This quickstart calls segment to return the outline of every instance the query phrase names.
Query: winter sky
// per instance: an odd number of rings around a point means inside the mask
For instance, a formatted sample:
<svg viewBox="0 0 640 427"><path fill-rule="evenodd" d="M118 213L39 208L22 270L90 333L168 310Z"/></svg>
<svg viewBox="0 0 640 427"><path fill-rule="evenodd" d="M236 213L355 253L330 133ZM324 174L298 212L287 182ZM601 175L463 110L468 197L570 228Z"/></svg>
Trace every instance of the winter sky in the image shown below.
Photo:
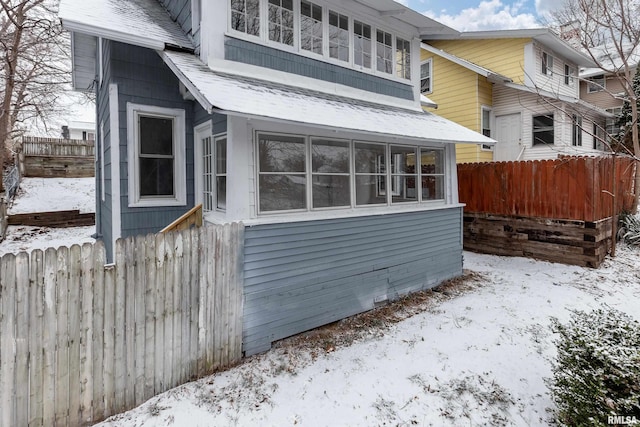
<svg viewBox="0 0 640 427"><path fill-rule="evenodd" d="M395 0L446 25L460 31L479 31L505 29L515 29L534 28L544 26L543 22L548 21L548 15L549 11L561 4L564 0Z"/></svg>

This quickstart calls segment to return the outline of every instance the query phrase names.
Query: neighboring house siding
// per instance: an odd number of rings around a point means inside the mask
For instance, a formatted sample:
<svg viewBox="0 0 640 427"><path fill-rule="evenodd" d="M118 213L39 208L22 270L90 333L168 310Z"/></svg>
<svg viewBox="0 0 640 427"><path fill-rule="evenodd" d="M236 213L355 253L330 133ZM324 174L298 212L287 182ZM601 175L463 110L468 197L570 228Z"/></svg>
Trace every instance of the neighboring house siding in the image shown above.
<svg viewBox="0 0 640 427"><path fill-rule="evenodd" d="M476 109L477 117L477 131L482 134L482 107L493 108L493 90L494 84L490 83L485 76L478 76L477 82L478 84L478 100L479 104ZM477 152L477 161L486 162L493 160L493 151L490 149L484 149L479 145L475 145ZM495 137L495 132L493 127L494 119L492 118L492 133L491 137ZM458 163L462 163L459 160Z"/></svg>
<svg viewBox="0 0 640 427"><path fill-rule="evenodd" d="M587 88L587 82L581 82L580 89L580 98L589 103L604 109L620 107L624 104L621 99L617 99L612 95L624 93L624 90L618 78L611 76L607 76L605 84L606 90L596 92L588 93Z"/></svg>
<svg viewBox="0 0 640 427"><path fill-rule="evenodd" d="M379 94L412 100L414 95L411 85L401 83L370 75L357 71L280 50L233 38L227 37L225 41L225 59L238 62L259 66L347 86Z"/></svg>
<svg viewBox="0 0 640 427"><path fill-rule="evenodd" d="M485 79L474 72L436 55L432 55L426 51L422 51L422 61L432 58L432 91L428 97L438 104L438 108L432 112L440 116L453 121L474 131L481 132L479 91L480 79ZM456 161L460 163L481 161L488 161L492 159L491 152L481 152L481 148L474 144L456 144Z"/></svg>
<svg viewBox="0 0 640 427"><path fill-rule="evenodd" d="M156 52L151 50L118 43L112 43L111 68L112 82L117 84L119 93L120 165L120 186L122 218L122 237L156 232L180 216L193 205L194 196L193 191L193 102L184 100L179 92L178 80L163 62ZM168 108L180 108L185 110L186 152L187 206L129 208L127 177L128 171L127 142L127 118L126 111L128 102Z"/></svg>
<svg viewBox="0 0 640 427"><path fill-rule="evenodd" d="M393 299L413 291L429 288L462 273L462 249L461 226L462 208L455 208L409 213L246 227L244 265L245 291L243 349L248 355L267 350L273 341L374 308L374 299L387 297Z"/></svg>
<svg viewBox="0 0 640 427"><path fill-rule="evenodd" d="M516 83L524 83L525 79L524 66L524 48L526 44L531 42L531 38L523 39L505 39L483 40L437 40L428 42L430 45L493 71L511 78Z"/></svg>

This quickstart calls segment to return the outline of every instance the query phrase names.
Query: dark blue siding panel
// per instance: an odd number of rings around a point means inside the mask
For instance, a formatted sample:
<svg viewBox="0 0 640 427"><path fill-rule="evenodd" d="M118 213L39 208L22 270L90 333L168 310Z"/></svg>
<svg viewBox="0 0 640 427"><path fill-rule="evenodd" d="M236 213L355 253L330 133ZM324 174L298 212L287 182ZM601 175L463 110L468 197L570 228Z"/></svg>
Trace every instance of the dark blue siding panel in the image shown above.
<svg viewBox="0 0 640 427"><path fill-rule="evenodd" d="M97 205L96 214L96 233L102 237L108 254L112 253L112 196L111 145L110 120L108 84L111 74L111 68L109 59L111 51L111 41L103 40L102 48L103 80L101 86L99 81L96 85L96 101L98 113L96 125L98 132L98 138L100 138L101 124L103 121L105 130L104 141L104 153L97 153L98 163L100 160L100 156L104 156L104 175L105 201L101 201L101 190L99 185L96 186L96 201ZM99 174L97 173L95 178L99 179Z"/></svg>
<svg viewBox="0 0 640 427"><path fill-rule="evenodd" d="M173 20L178 23L185 33L190 34L192 29L191 8L191 0L160 0L160 1L168 12Z"/></svg>
<svg viewBox="0 0 640 427"><path fill-rule="evenodd" d="M385 296L392 300L411 292L429 288L462 273L461 208L448 208L440 210L340 219L309 221L284 224L260 225L246 228L244 263L245 290L243 344L247 355L267 350L273 341L374 308L374 298Z"/></svg>
<svg viewBox="0 0 640 427"><path fill-rule="evenodd" d="M156 232L177 218L193 206L193 127L194 103L183 99L179 92L179 84L177 79L154 51L119 43L111 43L111 80L118 85L119 114L120 164L121 223L122 237ZM128 102L170 108L185 109L187 193L187 205L174 207L155 207L133 208L128 207L128 192L127 123L126 110Z"/></svg>
<svg viewBox="0 0 640 427"><path fill-rule="evenodd" d="M207 121L208 120L212 120L213 128L213 133L214 135L227 132L227 116L222 114L215 113L210 115L197 103L194 110L194 126L197 126Z"/></svg>
<svg viewBox="0 0 640 427"><path fill-rule="evenodd" d="M263 67L340 84L375 93L406 99L413 99L413 90L410 84L404 84L320 61L245 41L227 37L225 41L225 59Z"/></svg>

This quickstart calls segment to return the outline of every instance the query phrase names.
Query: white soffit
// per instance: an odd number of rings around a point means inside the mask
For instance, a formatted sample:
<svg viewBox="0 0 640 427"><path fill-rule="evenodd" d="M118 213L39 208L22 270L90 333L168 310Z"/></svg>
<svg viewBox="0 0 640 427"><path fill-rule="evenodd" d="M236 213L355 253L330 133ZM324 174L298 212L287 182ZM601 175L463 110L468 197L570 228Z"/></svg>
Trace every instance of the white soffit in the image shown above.
<svg viewBox="0 0 640 427"><path fill-rule="evenodd" d="M58 15L62 22L64 28L68 30L130 44L162 51L167 45L190 50L194 49L193 44L183 31L170 17L157 0L62 0L60 6Z"/></svg>
<svg viewBox="0 0 640 427"><path fill-rule="evenodd" d="M267 119L334 129L341 129L358 132L419 140L455 143L493 144L495 141L448 120L420 109L413 110L369 102L237 75L212 71L194 55L171 51L166 51L159 53L165 62L204 108L210 112L219 111L225 114Z"/></svg>

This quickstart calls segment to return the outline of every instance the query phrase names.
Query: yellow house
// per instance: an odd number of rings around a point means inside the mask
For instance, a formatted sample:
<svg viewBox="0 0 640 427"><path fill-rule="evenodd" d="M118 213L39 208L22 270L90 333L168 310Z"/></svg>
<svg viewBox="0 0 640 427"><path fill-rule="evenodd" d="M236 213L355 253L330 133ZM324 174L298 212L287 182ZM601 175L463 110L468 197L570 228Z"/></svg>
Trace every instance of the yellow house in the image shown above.
<svg viewBox="0 0 640 427"><path fill-rule="evenodd" d="M433 112L496 140L496 145L457 146L456 155L458 163L487 161L548 159L555 158L560 154L578 155L597 154L601 148L596 136L609 113L580 99L578 72L579 68L595 66L593 61L563 40L550 29L506 30L461 33L457 35L435 36L421 43L421 93L438 104Z"/></svg>

